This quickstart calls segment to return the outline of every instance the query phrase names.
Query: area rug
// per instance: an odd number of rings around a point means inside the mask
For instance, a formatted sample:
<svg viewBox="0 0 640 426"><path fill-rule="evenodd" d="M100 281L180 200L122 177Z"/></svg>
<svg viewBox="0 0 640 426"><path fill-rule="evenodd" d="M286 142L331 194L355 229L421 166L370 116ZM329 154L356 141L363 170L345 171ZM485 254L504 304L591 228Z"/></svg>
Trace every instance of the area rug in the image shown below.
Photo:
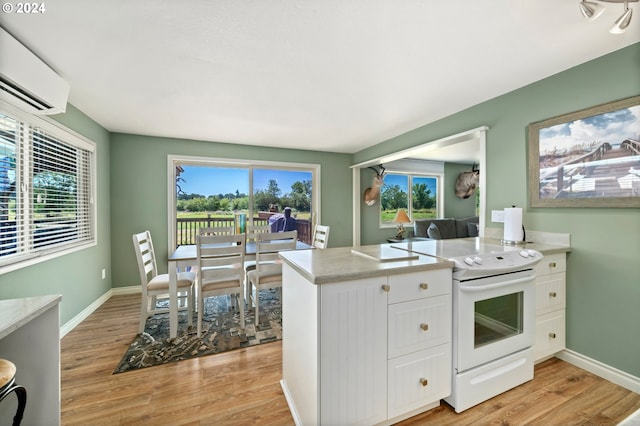
<svg viewBox="0 0 640 426"><path fill-rule="evenodd" d="M201 337L197 337L197 320L194 313L193 326L187 326L187 312L180 312L177 337L173 339L169 338L169 314L159 314L149 318L146 323L145 331L136 336L113 373L114 374L192 358L215 354L236 349L282 340L280 291L276 289L260 291L260 307L259 324L256 328L253 308L245 311L245 330L240 329L240 316L238 310L230 307L230 296L206 297ZM159 301L159 306L167 302Z"/></svg>

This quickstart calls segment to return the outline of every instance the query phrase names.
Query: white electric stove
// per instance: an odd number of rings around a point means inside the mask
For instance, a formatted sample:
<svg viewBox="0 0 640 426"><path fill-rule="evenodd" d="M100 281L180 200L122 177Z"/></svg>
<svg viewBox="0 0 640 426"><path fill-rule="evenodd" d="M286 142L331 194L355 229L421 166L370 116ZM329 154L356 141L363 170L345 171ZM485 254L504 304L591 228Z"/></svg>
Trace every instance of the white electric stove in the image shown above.
<svg viewBox="0 0 640 426"><path fill-rule="evenodd" d="M507 246L486 242L481 237L459 239L414 241L392 244L392 247L414 253L443 258L453 261L453 362L452 395L445 399L458 413L471 407L533 378L533 345L535 333L535 275L532 268L544 257L538 251L519 246Z"/></svg>

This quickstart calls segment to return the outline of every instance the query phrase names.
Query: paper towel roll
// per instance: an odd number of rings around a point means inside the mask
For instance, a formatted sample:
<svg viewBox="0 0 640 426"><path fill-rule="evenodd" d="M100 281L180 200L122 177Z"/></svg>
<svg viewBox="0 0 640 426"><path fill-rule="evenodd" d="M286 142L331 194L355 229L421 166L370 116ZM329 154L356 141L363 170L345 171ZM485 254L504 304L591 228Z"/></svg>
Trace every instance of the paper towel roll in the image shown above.
<svg viewBox="0 0 640 426"><path fill-rule="evenodd" d="M504 208L504 242L519 242L523 241L522 208L517 208Z"/></svg>

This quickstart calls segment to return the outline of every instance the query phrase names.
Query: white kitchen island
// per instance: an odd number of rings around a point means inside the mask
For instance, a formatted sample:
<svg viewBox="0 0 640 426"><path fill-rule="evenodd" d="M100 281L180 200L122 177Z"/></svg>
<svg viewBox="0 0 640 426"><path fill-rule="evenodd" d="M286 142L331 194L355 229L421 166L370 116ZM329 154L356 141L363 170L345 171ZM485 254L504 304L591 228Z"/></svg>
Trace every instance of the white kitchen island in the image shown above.
<svg viewBox="0 0 640 426"><path fill-rule="evenodd" d="M437 406L451 392L451 310L452 262L427 256L417 256L382 245L371 246L283 252L283 377L281 384L295 422L299 425L391 424Z"/></svg>

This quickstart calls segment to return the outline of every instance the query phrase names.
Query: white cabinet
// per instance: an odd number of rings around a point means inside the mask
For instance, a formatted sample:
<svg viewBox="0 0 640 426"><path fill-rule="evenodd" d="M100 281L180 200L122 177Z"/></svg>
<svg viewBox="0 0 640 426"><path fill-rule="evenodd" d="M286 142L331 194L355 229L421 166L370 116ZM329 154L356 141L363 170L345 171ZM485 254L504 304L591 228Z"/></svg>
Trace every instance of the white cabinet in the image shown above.
<svg viewBox="0 0 640 426"><path fill-rule="evenodd" d="M566 253L546 255L535 268L536 278L536 334L534 347L535 361L541 361L564 349L566 341L565 320L566 294Z"/></svg>
<svg viewBox="0 0 640 426"><path fill-rule="evenodd" d="M380 368L386 363L387 295L383 288L387 283L386 277L344 282L320 286L321 299L320 306L320 425L375 424L386 420L386 368Z"/></svg>
<svg viewBox="0 0 640 426"><path fill-rule="evenodd" d="M439 401L451 393L451 373L452 355L451 351L452 321L451 270L442 269L426 272L389 276L388 321L388 419L394 422L439 405Z"/></svg>
<svg viewBox="0 0 640 426"><path fill-rule="evenodd" d="M439 405L441 399L449 395L451 387L451 269L441 269L316 285L311 283L285 263L283 269L283 343L283 389L296 424L313 425L358 425L390 424Z"/></svg>

